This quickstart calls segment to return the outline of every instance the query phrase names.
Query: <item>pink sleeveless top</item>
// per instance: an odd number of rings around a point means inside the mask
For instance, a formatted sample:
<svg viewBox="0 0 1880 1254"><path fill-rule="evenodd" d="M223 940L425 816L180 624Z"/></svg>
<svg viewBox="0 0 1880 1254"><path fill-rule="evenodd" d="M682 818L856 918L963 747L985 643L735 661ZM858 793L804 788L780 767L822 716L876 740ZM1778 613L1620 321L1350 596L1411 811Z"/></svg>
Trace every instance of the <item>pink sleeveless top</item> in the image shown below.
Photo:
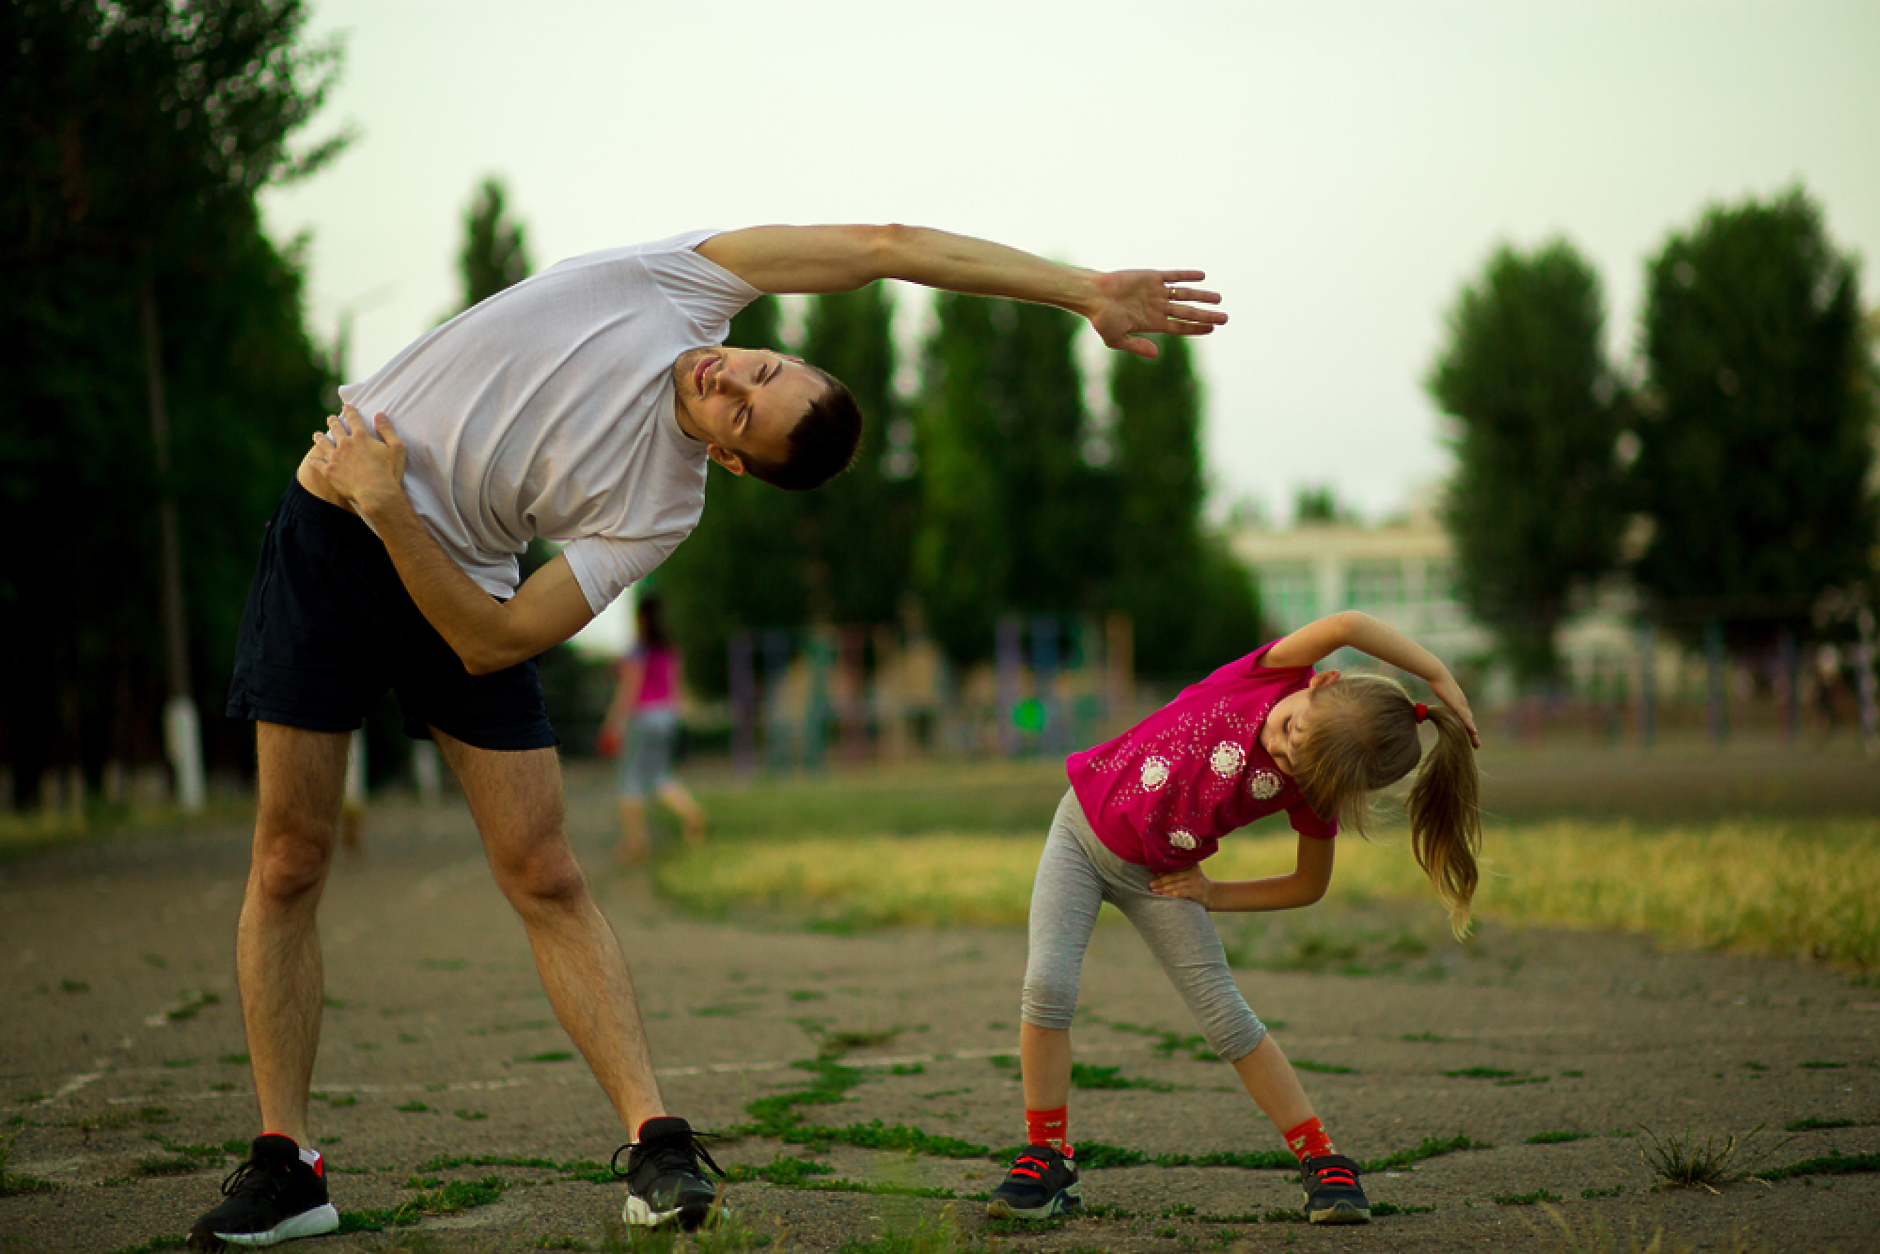
<svg viewBox="0 0 1880 1254"><path fill-rule="evenodd" d="M1315 672L1312 667L1272 667L1262 664L1272 642L1181 692L1173 701L1121 736L1067 759L1067 773L1088 820L1106 847L1125 860L1162 873L1198 863L1216 852L1221 836L1258 819L1285 810L1295 831L1314 838L1335 837L1336 825L1320 818L1306 803L1295 781L1280 770L1258 741L1267 716L1279 700L1306 687Z"/></svg>

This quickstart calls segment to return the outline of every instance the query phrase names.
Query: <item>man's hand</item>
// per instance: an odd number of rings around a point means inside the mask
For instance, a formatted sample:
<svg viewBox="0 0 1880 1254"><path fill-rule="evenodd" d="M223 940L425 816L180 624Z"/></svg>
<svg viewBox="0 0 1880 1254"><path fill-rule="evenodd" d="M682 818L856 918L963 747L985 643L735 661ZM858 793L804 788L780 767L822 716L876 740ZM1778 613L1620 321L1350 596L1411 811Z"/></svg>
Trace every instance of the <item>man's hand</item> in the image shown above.
<svg viewBox="0 0 1880 1254"><path fill-rule="evenodd" d="M1199 903L1206 909L1210 909L1213 883L1196 864L1164 874L1152 878L1151 887L1154 892L1164 896L1186 898Z"/></svg>
<svg viewBox="0 0 1880 1254"><path fill-rule="evenodd" d="M315 433L308 459L355 513L368 518L379 505L402 493L402 479L408 451L386 415L378 414L374 430L357 410L347 404L340 415L327 418L327 431Z"/></svg>
<svg viewBox="0 0 1880 1254"><path fill-rule="evenodd" d="M1203 271L1129 270L1095 275L1096 300L1085 314L1107 346L1148 358L1157 358L1160 349L1151 341L1141 338L1142 333L1161 333L1192 336L1205 335L1228 320L1226 314L1216 310L1197 308L1195 303L1219 304L1220 294L1188 285L1205 278Z"/></svg>

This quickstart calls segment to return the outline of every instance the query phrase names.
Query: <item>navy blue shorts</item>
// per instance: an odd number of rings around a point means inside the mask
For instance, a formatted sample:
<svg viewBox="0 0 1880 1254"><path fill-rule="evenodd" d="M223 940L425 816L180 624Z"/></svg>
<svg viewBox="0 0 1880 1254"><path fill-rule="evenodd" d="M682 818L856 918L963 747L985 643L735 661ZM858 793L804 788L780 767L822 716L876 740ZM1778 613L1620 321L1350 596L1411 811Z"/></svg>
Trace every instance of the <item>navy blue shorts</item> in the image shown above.
<svg viewBox="0 0 1880 1254"><path fill-rule="evenodd" d="M504 752L557 746L533 659L489 675L473 676L410 599L382 543L360 519L291 482L264 535L258 567L242 619L226 714L326 733L359 729L367 713L389 687L396 693L407 735L428 740L432 726L473 747Z"/></svg>

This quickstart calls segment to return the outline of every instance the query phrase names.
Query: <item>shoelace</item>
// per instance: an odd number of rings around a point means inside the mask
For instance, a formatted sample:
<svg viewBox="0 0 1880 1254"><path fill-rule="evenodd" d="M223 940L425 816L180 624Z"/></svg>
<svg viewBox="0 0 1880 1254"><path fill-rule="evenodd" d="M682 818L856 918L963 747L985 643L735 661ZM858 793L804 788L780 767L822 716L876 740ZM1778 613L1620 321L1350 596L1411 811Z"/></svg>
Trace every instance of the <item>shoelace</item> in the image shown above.
<svg viewBox="0 0 1880 1254"><path fill-rule="evenodd" d="M728 1174L713 1160L702 1144L703 1139L718 1139L695 1131L642 1143L628 1143L617 1148L610 1160L610 1171L617 1177L629 1176L633 1167L632 1151L637 1150L652 1158L663 1168L695 1168L699 1160L722 1178ZM618 1160L622 1152L628 1152L629 1163L627 1171L620 1170Z"/></svg>
<svg viewBox="0 0 1880 1254"><path fill-rule="evenodd" d="M232 1196L239 1192L266 1193L278 1193L286 1182L285 1174L270 1170L260 1162L250 1159L239 1166L222 1182L221 1191L224 1196Z"/></svg>
<svg viewBox="0 0 1880 1254"><path fill-rule="evenodd" d="M1034 1179L1040 1179L1043 1171L1049 1166L1044 1161L1028 1156L1021 1156L1015 1162L1010 1170L1010 1174L1020 1174L1028 1176ZM1024 1164L1029 1164L1039 1170L1028 1170Z"/></svg>

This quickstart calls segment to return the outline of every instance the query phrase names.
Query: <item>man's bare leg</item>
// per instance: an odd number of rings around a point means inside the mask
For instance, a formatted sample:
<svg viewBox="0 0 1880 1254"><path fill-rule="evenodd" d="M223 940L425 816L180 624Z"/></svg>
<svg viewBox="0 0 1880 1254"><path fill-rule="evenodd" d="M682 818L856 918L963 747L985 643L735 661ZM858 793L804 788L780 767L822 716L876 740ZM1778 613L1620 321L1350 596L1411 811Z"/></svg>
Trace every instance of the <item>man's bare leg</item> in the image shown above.
<svg viewBox="0 0 1880 1254"><path fill-rule="evenodd" d="M665 1114L629 971L619 941L594 902L567 840L558 757L553 749L501 752L476 749L433 729L439 748L463 787L498 884L522 918L550 1002L632 1136L644 1120Z"/></svg>
<svg viewBox="0 0 1880 1254"><path fill-rule="evenodd" d="M259 772L257 815L250 872L238 929L237 968L243 1017L264 1132L284 1134L304 1146L309 1144L307 1118L310 1083L319 1041L323 995L323 963L315 916L338 834L349 737L346 733L320 733L263 722L257 725Z"/></svg>

